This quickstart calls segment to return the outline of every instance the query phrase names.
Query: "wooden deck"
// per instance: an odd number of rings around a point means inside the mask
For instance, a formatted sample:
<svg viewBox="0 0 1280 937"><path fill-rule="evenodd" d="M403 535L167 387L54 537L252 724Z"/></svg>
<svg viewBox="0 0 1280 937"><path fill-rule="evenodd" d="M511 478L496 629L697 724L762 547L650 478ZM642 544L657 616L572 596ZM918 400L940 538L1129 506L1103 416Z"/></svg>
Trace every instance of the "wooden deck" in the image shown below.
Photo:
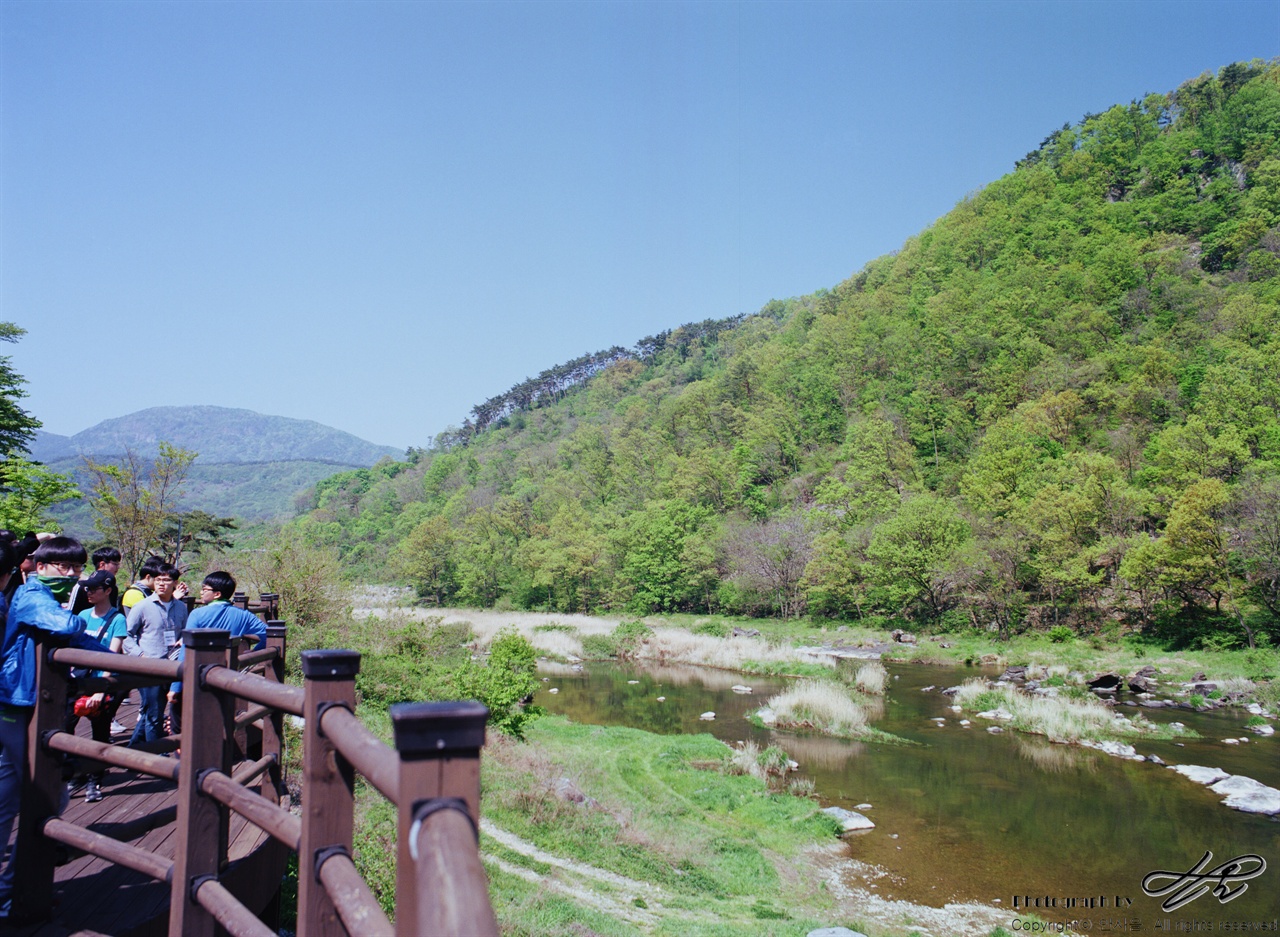
<svg viewBox="0 0 1280 937"><path fill-rule="evenodd" d="M65 937L72 934L161 935L167 932L170 885L98 858L74 852L55 872L56 906L52 921L23 928L0 929L0 933L24 937ZM98 803L85 803L82 787L77 787L62 815L63 819L117 840L129 842L170 859L175 855L176 783L118 768L107 769L102 787L104 798ZM230 813L228 886L250 908L261 911L277 892L289 851L239 815ZM127 731L113 736L113 743L127 742L137 717L137 694L133 693L116 716ZM90 729L87 719L80 720L76 734L88 738Z"/></svg>

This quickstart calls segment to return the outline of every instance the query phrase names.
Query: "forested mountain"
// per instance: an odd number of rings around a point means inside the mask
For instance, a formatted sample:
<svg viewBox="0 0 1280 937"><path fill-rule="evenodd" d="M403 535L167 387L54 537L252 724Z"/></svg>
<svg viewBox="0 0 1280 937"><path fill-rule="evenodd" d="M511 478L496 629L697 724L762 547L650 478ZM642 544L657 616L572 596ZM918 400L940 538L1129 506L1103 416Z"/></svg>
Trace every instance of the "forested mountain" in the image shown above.
<svg viewBox="0 0 1280 937"><path fill-rule="evenodd" d="M101 422L70 437L39 431L30 449L34 459L48 463L82 454L108 456L121 454L128 448L148 457L154 457L160 440L198 453L204 463L295 461L331 462L347 466L371 465L384 456L402 456L404 450L370 443L353 435L313 421L261 414L250 410L212 406L153 407Z"/></svg>
<svg viewBox="0 0 1280 937"><path fill-rule="evenodd" d="M291 527L313 543L337 547L355 569L378 576L392 569L440 600L559 609L720 610L782 615L903 616L940 625L1014 629L1059 623L1093 630L1121 619L1227 644L1280 635L1280 64L1242 63L1063 126L1001 178L965 200L928 229L831 290L769 304L754 316L688 327L561 366L479 406L468 424L410 460L332 476L315 487L312 508Z"/></svg>
<svg viewBox="0 0 1280 937"><path fill-rule="evenodd" d="M191 468L180 505L183 510L203 510L218 517L233 516L245 521L281 519L295 514L295 497L333 473L374 463L389 456L403 456L403 450L374 444L318 422L260 414L249 410L210 406L150 408L102 422L70 437L38 431L30 448L33 457L56 471L73 475L81 491L87 492L92 479L84 469L83 455L109 461L131 449L146 458L154 458L160 440L199 454ZM71 500L58 505L50 512L67 533L96 540L93 512L86 500Z"/></svg>

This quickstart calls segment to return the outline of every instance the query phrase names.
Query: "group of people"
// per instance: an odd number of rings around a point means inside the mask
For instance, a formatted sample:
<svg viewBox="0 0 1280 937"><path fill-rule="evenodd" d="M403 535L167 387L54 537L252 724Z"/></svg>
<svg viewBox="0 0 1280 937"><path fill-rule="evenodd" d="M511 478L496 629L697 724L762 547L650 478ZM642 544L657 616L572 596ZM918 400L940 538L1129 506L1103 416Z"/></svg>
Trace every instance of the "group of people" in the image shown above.
<svg viewBox="0 0 1280 937"><path fill-rule="evenodd" d="M181 583L181 570L161 557L148 557L135 580L121 595L116 578L122 560L119 550L105 546L92 553L93 570L83 576L89 556L83 545L71 537L29 534L21 539L0 529L0 619L3 623L3 643L0 647L0 851L6 850L14 820L21 808L22 777L26 761L28 728L35 707L36 635L40 632L69 647L154 658L182 659L181 632L188 627L225 630L255 649L266 645L265 623L257 616L232 604L237 582L228 572L214 571L204 578L199 595L200 605L188 614L186 583ZM155 741L166 735L165 709L168 702L172 731L181 732L182 683L139 688L139 714L129 745ZM80 718L88 718L95 741L110 742L112 731L126 731L114 721L125 695L108 693L77 695L72 684L65 729L73 732ZM21 859L10 854L0 873L0 924L9 918L14 868ZM104 774L91 773L84 784L84 799L89 802L102 800ZM88 671L71 671L73 681L88 675Z"/></svg>

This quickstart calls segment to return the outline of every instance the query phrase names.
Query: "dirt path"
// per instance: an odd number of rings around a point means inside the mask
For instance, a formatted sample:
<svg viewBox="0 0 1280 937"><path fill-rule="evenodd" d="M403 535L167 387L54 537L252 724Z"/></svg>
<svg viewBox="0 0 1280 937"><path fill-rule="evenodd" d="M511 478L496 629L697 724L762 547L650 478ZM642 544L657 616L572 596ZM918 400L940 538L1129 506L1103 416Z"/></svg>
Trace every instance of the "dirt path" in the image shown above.
<svg viewBox="0 0 1280 937"><path fill-rule="evenodd" d="M638 898L660 911L664 896L662 890L656 886L572 860L553 855L482 818L481 832L507 849L554 868L558 871L552 878L494 856L485 857L505 872L536 883L607 915L641 926L656 926L660 917L646 908L637 907L633 902Z"/></svg>

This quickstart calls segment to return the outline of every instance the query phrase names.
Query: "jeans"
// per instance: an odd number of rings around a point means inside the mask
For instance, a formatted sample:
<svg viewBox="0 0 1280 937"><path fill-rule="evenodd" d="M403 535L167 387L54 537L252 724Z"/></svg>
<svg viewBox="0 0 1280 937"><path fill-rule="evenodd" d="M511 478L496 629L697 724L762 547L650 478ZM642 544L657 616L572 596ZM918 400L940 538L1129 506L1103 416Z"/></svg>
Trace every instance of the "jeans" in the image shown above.
<svg viewBox="0 0 1280 937"><path fill-rule="evenodd" d="M0 703L0 853L7 848L13 822L19 811L22 786L22 778L25 768L28 727L34 708L9 706ZM0 873L0 915L8 915L16 863L11 855Z"/></svg>
<svg viewBox="0 0 1280 937"><path fill-rule="evenodd" d="M161 686L139 687L140 707L138 721L129 743L130 747L141 741L155 741L164 737L163 718L164 707L166 700L166 688Z"/></svg>

